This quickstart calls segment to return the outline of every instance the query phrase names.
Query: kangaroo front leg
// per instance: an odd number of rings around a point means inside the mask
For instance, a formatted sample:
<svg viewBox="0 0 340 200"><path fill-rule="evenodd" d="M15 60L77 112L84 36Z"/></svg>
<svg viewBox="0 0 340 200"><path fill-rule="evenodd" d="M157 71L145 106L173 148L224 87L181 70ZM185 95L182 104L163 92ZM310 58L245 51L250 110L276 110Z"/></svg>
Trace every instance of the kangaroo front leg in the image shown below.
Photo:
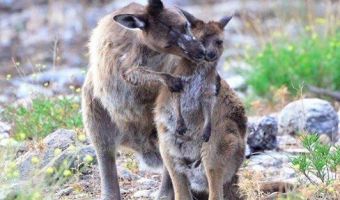
<svg viewBox="0 0 340 200"><path fill-rule="evenodd" d="M181 94L174 94L173 97L174 97L174 101L173 101L175 105L174 108L175 106L176 123L176 131L179 135L183 135L187 130L184 119L182 115L181 108Z"/></svg>
<svg viewBox="0 0 340 200"><path fill-rule="evenodd" d="M182 77L177 77L167 73L152 71L153 70L148 70L142 67L135 67L127 70L122 74L123 79L129 83L135 85L144 85L153 82L160 83L168 87L171 92L180 92L183 88L183 82L181 78Z"/></svg>
<svg viewBox="0 0 340 200"><path fill-rule="evenodd" d="M203 133L202 137L205 142L208 142L210 138L212 129L212 121L211 123L212 118L213 100L206 100L206 99L201 102L203 113L204 118Z"/></svg>

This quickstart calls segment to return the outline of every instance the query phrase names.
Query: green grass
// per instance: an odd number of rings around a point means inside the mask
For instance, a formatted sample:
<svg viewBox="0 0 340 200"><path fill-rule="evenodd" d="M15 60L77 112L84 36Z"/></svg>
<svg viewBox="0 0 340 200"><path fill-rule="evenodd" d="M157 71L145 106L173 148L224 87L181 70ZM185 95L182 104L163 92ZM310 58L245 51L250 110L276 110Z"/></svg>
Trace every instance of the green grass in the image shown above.
<svg viewBox="0 0 340 200"><path fill-rule="evenodd" d="M257 55L251 56L248 61L255 67L249 72L247 74L248 82L257 94L261 96L270 95L270 90L286 86L293 95L298 93L300 88L308 84L332 90L340 90L340 33L324 37L320 36L315 33L309 33L299 39L294 40L290 39L281 39L275 42L267 44Z"/></svg>
<svg viewBox="0 0 340 200"><path fill-rule="evenodd" d="M17 140L21 140L37 138L42 138L59 128L68 128L66 129L82 128L83 125L80 110L79 112L80 107L79 103L72 98L63 97L61 98L49 99L45 97L41 97L39 98L33 99L32 104L28 107L23 106L15 107L12 106L8 107L4 110L3 117L4 119L13 125L13 137Z"/></svg>

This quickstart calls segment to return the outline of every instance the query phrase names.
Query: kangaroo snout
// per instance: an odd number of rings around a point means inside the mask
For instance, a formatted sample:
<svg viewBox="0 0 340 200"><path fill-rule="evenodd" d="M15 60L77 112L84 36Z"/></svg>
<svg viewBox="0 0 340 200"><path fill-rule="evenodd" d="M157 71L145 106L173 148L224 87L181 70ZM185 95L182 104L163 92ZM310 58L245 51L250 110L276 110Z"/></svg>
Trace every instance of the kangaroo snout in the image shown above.
<svg viewBox="0 0 340 200"><path fill-rule="evenodd" d="M203 45L199 45L196 50L192 51L193 52L191 56L190 57L196 62L198 62L204 60L206 56L206 51Z"/></svg>
<svg viewBox="0 0 340 200"><path fill-rule="evenodd" d="M214 51L210 51L208 52L207 52L205 56L206 60L210 62L213 61L217 60L218 58L218 56L216 52Z"/></svg>
<svg viewBox="0 0 340 200"><path fill-rule="evenodd" d="M203 48L201 49L199 49L196 57L197 60L203 60L205 58L206 54L205 53L205 49Z"/></svg>

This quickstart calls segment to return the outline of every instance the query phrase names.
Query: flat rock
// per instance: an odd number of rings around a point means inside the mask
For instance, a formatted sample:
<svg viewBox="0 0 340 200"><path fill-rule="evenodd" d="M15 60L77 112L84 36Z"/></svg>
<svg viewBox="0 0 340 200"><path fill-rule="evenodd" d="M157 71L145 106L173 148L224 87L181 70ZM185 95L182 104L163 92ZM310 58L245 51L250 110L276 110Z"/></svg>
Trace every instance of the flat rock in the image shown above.
<svg viewBox="0 0 340 200"><path fill-rule="evenodd" d="M261 173L265 179L265 180L270 181L284 181L294 179L298 176L297 175L296 171L292 168L290 164L290 160L293 156L291 154L283 152L269 151L265 151L264 153L260 153L251 157L248 161L248 162L245 168L246 170L253 171L259 173Z"/></svg>

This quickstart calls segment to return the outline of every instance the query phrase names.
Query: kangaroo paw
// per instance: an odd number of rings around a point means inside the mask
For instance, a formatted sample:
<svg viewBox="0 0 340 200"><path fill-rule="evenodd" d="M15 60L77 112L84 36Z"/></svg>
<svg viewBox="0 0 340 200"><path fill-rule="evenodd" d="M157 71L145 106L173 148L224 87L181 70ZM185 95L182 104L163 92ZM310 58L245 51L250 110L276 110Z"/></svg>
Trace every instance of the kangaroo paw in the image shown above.
<svg viewBox="0 0 340 200"><path fill-rule="evenodd" d="M130 69L122 73L122 78L127 82L133 85L138 85L138 78L134 72L134 70L132 69Z"/></svg>
<svg viewBox="0 0 340 200"><path fill-rule="evenodd" d="M208 142L210 138L211 134L211 127L209 126L207 127L205 127L203 131L203 135L202 138L204 142Z"/></svg>
<svg viewBox="0 0 340 200"><path fill-rule="evenodd" d="M177 124L176 129L177 134L182 135L184 135L187 130L187 128L185 124L183 118L182 120L178 120Z"/></svg>
<svg viewBox="0 0 340 200"><path fill-rule="evenodd" d="M170 92L181 92L183 89L184 85L182 79L178 77L168 77L166 81L167 87L168 87Z"/></svg>

